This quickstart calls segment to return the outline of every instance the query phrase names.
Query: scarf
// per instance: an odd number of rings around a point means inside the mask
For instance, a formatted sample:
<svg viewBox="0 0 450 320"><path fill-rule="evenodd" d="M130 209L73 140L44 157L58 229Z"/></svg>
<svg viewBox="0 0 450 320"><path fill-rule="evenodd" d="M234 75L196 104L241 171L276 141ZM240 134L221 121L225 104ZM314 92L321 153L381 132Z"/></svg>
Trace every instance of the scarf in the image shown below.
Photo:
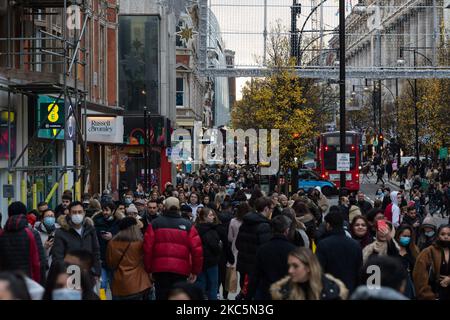
<svg viewBox="0 0 450 320"><path fill-rule="evenodd" d="M380 256L387 255L387 252L388 246L387 242L383 242L376 240L374 242L366 246L363 251L363 262L366 263L369 258L372 254L375 254Z"/></svg>

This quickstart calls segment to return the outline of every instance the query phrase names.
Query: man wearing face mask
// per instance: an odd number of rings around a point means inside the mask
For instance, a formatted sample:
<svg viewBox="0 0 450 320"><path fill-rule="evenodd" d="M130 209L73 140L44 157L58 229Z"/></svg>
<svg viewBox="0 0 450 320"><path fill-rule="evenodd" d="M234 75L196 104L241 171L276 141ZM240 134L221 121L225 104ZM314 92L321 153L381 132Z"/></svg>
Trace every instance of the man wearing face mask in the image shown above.
<svg viewBox="0 0 450 320"><path fill-rule="evenodd" d="M56 230L54 243L52 253L53 261L62 262L67 252L81 249L89 251L94 256L93 271L94 275L98 277L101 273L100 252L100 248L99 243L92 219L85 217L85 212L82 203L78 201L75 201L70 204L68 215L63 219L58 220L62 227Z"/></svg>
<svg viewBox="0 0 450 320"><path fill-rule="evenodd" d="M132 204L134 200L134 196L132 191L128 191L125 195L124 200L124 202L127 207L131 204Z"/></svg>
<svg viewBox="0 0 450 320"><path fill-rule="evenodd" d="M100 257L102 265L101 288L106 290L108 283L111 284L112 278L111 270L107 267L106 262L106 251L108 243L112 238L115 235L119 232L119 220L124 217L119 215L116 211L116 207L113 202L102 203L102 212L97 214L93 216L94 225L95 227L100 248Z"/></svg>

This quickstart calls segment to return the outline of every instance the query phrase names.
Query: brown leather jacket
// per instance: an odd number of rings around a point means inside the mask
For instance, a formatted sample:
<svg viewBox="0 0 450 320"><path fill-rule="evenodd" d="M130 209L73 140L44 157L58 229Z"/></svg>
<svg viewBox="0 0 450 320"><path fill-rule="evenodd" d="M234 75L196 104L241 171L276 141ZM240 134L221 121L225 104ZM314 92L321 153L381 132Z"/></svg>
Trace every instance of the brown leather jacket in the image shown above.
<svg viewBox="0 0 450 320"><path fill-rule="evenodd" d="M112 292L113 296L128 296L142 292L152 287L149 275L144 269L143 252L143 241L128 242L111 240L109 241L106 253L106 260L108 267L110 267L113 273ZM120 262L120 260L124 252L125 254Z"/></svg>

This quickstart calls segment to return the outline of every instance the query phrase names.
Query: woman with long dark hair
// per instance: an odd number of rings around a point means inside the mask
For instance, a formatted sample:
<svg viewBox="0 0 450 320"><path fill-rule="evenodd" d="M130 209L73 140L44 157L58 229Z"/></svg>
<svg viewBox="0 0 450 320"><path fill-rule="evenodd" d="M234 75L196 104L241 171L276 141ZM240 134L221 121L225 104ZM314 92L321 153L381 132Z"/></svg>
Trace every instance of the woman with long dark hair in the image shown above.
<svg viewBox="0 0 450 320"><path fill-rule="evenodd" d="M75 265L69 265L60 261L53 262L48 275L45 292L44 291L43 300L99 300L99 297L93 292L94 283L86 270L79 266ZM72 279L69 278L72 274L79 275L79 281L76 276Z"/></svg>
<svg viewBox="0 0 450 320"><path fill-rule="evenodd" d="M354 217L351 223L350 228L351 234L353 239L357 241L360 245L362 250L363 249L368 245L373 242L373 237L371 236L370 227L368 220L364 216L360 215Z"/></svg>
<svg viewBox="0 0 450 320"><path fill-rule="evenodd" d="M408 274L406 288L404 294L406 296L410 299L415 299L415 294L414 285L412 281L412 274L414 267L416 259L419 253L419 250L415 243L415 233L413 228L410 225L404 224L399 227L396 233L395 239L399 245L399 253L403 265Z"/></svg>

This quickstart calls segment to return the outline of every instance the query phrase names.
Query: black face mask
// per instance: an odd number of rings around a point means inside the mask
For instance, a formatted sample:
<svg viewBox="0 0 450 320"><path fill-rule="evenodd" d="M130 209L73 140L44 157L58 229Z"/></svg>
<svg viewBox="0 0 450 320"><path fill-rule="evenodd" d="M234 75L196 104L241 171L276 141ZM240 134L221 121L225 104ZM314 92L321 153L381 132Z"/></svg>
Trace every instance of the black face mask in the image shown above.
<svg viewBox="0 0 450 320"><path fill-rule="evenodd" d="M448 240L438 240L436 241L439 246L443 248L450 248L450 241Z"/></svg>

